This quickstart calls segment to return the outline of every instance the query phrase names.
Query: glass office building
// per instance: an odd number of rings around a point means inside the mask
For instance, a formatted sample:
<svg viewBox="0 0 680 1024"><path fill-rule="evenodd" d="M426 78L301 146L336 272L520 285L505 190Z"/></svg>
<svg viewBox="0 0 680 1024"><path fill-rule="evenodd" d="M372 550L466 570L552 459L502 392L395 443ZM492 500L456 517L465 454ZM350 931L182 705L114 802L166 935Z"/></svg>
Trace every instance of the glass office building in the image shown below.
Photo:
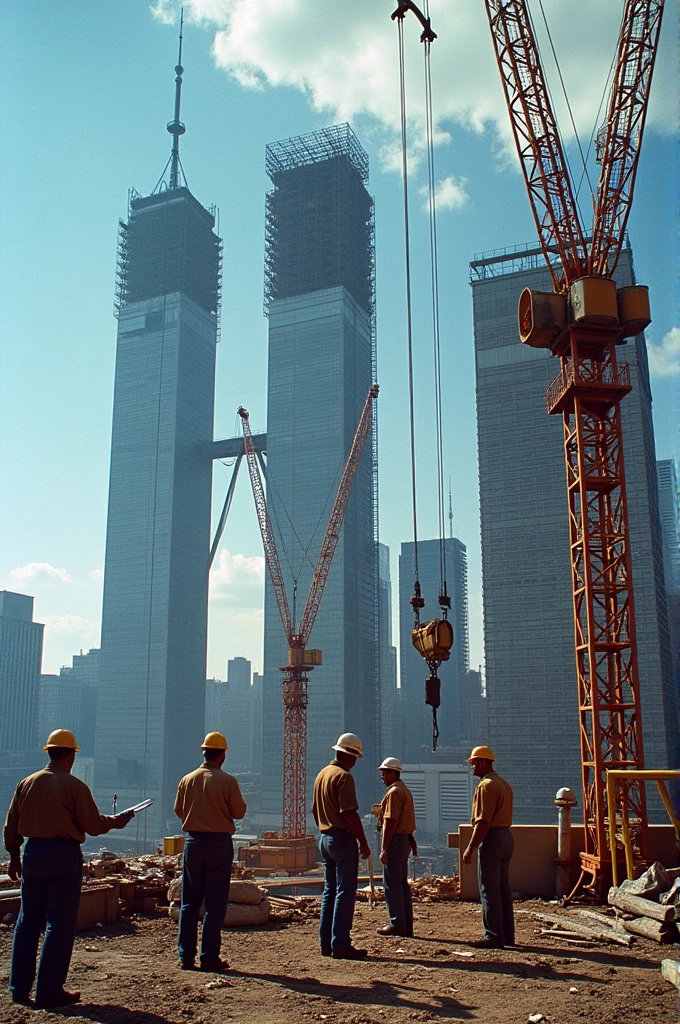
<svg viewBox="0 0 680 1024"><path fill-rule="evenodd" d="M114 792L120 809L150 796L156 803L134 823L142 841L153 843L178 826L172 810L178 779L198 764L204 725L212 460L203 447L213 439L214 384L221 256L221 243L214 231L214 218L183 185L131 200L127 223L121 223L118 266L118 326L103 605L95 787L101 809L108 812Z"/></svg>
<svg viewBox="0 0 680 1024"><path fill-rule="evenodd" d="M291 608L299 623L336 492L374 372L373 296L373 202L365 187L368 179L368 158L347 124L271 145L267 149L267 171L275 188L267 195L266 296L269 327L267 442L267 498ZM331 747L343 730L359 733L366 755L355 771L361 806L371 802L376 788L375 756L377 721L375 636L377 627L377 547L375 540L374 478L369 438L361 460L309 646L323 650L323 664L310 673L307 750L307 786L332 755ZM282 797L282 704L280 667L287 663L287 644L268 577L265 594L263 721L263 823L280 829Z"/></svg>
<svg viewBox="0 0 680 1024"><path fill-rule="evenodd" d="M515 821L532 824L555 821L554 797L559 787L568 786L580 794L580 754L568 522L562 418L547 415L543 393L559 371L559 362L547 351L522 345L517 334L517 302L523 287L552 292L552 283L538 248L527 248L484 255L471 263L476 363L486 682L491 744L498 758L499 771L512 783L515 794ZM663 768L673 763L676 738L676 706L672 683L665 600L650 385L645 340L643 334L618 347L618 360L630 364L633 391L621 403L646 767ZM615 276L618 286L634 283L632 251L624 249Z"/></svg>
<svg viewBox="0 0 680 1024"><path fill-rule="evenodd" d="M432 709L425 705L425 681L429 673L426 662L411 644L411 633L414 626L414 612L409 602L413 594L415 575L415 555L413 542L402 543L399 561L399 596L401 711L404 749L400 757L411 764L420 764L428 759L433 747ZM441 683L441 706L438 712L439 741L438 748L440 756L466 739L463 721L463 685L469 666L467 569L467 553L465 545L459 539L451 537L444 540L447 588L452 603L448 616L454 631L454 641L449 660L441 664L438 673ZM425 605L420 614L421 623L443 617L438 602L441 576L440 541L435 539L418 541L418 573ZM462 755L457 751L456 760Z"/></svg>

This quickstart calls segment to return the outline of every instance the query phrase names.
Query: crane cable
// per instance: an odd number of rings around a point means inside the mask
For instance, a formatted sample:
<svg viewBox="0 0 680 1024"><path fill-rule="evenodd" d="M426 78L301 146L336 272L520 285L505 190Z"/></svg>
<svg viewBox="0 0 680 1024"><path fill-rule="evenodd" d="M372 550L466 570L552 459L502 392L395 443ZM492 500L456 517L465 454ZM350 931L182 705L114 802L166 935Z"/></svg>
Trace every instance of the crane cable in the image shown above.
<svg viewBox="0 0 680 1024"><path fill-rule="evenodd" d="M399 16L397 20L398 29L399 57L401 136L405 251L405 262L407 325L409 404L411 467L412 505L414 545L414 594L410 602L414 610L416 626L420 622L420 609L424 606L419 579L417 513L415 430L412 324L412 309L408 183L407 133L403 18Z"/></svg>
<svg viewBox="0 0 680 1024"><path fill-rule="evenodd" d="M437 37L431 30L428 12L423 16L411 0L400 0L399 6L391 17L398 22L403 191L404 206L407 325L412 496L414 529L414 593L410 601L414 611L415 626L412 632L412 643L426 661L430 673L425 684L425 703L432 708L433 730L433 751L437 748L439 733L437 718L441 685L437 673L442 660L448 660L454 633L446 618L451 604L446 587L443 467L441 399L441 363L439 321L439 293L435 202L434 143L430 57L430 42ZM434 348L435 395L440 573L439 603L443 614L443 621L439 619L420 625L420 612L425 603L421 591L418 562L415 434L410 247L408 204L408 172L406 98L403 20L408 9L414 12L423 26L421 40L425 45L426 130L428 158L428 201L430 236L431 278Z"/></svg>
<svg viewBox="0 0 680 1024"><path fill-rule="evenodd" d="M436 218L436 187L434 163L434 133L430 52L431 46L430 39L425 39L424 44L425 98L426 112L426 135L428 166L428 198L433 336L435 406L437 469L438 519L440 574L439 603L445 619L450 606L450 599L447 592L446 567L444 473L443 460L442 403L438 257ZM425 5L425 14L429 19L429 1Z"/></svg>

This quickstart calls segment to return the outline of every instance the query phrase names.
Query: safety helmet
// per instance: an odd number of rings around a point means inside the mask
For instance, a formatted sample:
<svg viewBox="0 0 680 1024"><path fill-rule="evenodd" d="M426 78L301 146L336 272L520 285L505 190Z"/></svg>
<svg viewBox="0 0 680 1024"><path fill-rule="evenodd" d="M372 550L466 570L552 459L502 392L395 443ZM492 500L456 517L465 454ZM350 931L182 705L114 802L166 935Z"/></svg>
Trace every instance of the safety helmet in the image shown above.
<svg viewBox="0 0 680 1024"><path fill-rule="evenodd" d="M226 737L221 733L217 731L211 731L206 735L201 747L204 749L214 749L227 751L229 748Z"/></svg>
<svg viewBox="0 0 680 1024"><path fill-rule="evenodd" d="M401 772L402 770L402 765L400 761L396 758L392 757L386 757L380 765L378 770L391 770Z"/></svg>
<svg viewBox="0 0 680 1024"><path fill-rule="evenodd" d="M496 760L495 756L491 748L485 745L482 745L474 747L468 760L468 763L472 763L474 759L480 758L492 761Z"/></svg>
<svg viewBox="0 0 680 1024"><path fill-rule="evenodd" d="M76 751L82 750L77 744L73 731L65 729L58 729L51 732L43 749L46 751L52 748L59 748L70 749Z"/></svg>
<svg viewBox="0 0 680 1024"><path fill-rule="evenodd" d="M357 758L363 757L362 748L362 742L356 734L350 733L344 733L338 738L337 743L333 745L332 749L348 754Z"/></svg>

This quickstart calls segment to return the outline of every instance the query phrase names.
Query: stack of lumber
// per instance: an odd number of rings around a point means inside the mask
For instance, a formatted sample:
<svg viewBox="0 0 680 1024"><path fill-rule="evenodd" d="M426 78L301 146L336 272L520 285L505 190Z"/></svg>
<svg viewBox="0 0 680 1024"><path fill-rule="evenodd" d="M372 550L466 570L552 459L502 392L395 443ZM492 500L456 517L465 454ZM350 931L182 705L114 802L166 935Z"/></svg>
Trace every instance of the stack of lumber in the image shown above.
<svg viewBox="0 0 680 1024"><path fill-rule="evenodd" d="M633 894L628 889L612 887L609 891L608 898L609 905L625 913L622 924L626 931L664 944L677 942L679 937L676 921L676 906L657 903L652 899Z"/></svg>
<svg viewBox="0 0 680 1024"><path fill-rule="evenodd" d="M630 947L633 939L620 925L617 919L594 911L580 909L576 911L568 911L558 914L534 913L533 916L538 920L549 924L551 928L542 930L541 934L565 941L581 945L588 945L598 942L606 942Z"/></svg>

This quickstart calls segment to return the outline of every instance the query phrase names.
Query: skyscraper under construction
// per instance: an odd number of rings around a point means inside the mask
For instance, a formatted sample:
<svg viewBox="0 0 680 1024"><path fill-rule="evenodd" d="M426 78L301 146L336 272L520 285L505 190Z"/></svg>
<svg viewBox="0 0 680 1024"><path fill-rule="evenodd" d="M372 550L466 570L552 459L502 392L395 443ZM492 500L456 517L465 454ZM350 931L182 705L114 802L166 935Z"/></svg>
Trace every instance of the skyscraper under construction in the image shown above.
<svg viewBox="0 0 680 1024"><path fill-rule="evenodd" d="M102 810L108 810L115 792L121 808L151 796L156 803L133 825L150 844L166 833L169 820L176 829L172 808L178 778L195 765L204 723L212 461L201 448L213 438L214 386L222 244L215 232L215 217L188 190L179 159L179 137L185 130L178 117L182 68L177 64L175 118L167 127L173 137L168 183L161 181L151 196L131 195L127 220L119 225L117 309L118 324L103 606L95 788Z"/></svg>
<svg viewBox="0 0 680 1024"><path fill-rule="evenodd" d="M332 505L364 401L375 373L373 202L367 191L368 158L348 124L269 145L266 152L266 170L274 186L266 201L265 299L269 323L267 449L267 499L294 619L299 622ZM379 720L377 689L377 513L375 479L375 449L367 445L356 475L343 527L309 646L323 651L323 663L310 676L307 750L308 784L332 755L331 746L343 731L357 732L363 740L365 757L355 770L361 803L371 800L376 783L375 736ZM281 666L287 664L287 646L269 580L265 592L263 728L263 813L275 828L281 821L282 730Z"/></svg>

